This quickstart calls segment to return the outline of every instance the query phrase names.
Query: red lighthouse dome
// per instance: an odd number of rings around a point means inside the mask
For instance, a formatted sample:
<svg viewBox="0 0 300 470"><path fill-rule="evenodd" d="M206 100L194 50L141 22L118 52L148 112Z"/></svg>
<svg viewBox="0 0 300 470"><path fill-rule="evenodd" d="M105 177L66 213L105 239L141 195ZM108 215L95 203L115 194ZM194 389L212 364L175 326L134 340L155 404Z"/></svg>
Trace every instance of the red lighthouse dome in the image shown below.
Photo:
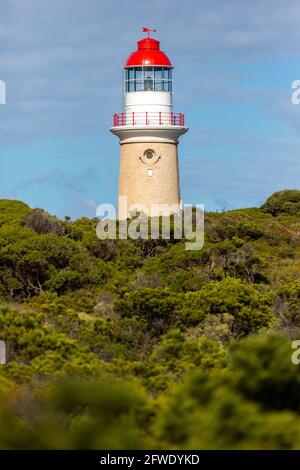
<svg viewBox="0 0 300 470"><path fill-rule="evenodd" d="M164 52L160 50L160 42L150 37L148 37L138 41L138 49L130 54L130 55L126 61L124 67L147 66L155 66L172 67L170 60Z"/></svg>

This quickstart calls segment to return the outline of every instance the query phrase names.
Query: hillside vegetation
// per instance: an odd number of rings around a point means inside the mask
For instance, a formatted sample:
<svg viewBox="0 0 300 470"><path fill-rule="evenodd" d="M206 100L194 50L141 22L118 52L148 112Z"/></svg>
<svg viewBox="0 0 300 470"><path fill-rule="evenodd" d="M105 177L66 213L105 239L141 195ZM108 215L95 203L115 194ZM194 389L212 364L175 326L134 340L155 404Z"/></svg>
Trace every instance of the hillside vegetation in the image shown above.
<svg viewBox="0 0 300 470"><path fill-rule="evenodd" d="M194 449L300 449L300 366L292 363L292 341L300 338L300 190L286 190L271 195L262 207L205 214L205 245L200 251L185 251L185 240L98 240L96 234L97 221L86 218L61 221L40 209L32 209L20 201L0 200L0 337L7 345L7 365L0 365L0 449L64 448L133 449L139 448Z"/></svg>

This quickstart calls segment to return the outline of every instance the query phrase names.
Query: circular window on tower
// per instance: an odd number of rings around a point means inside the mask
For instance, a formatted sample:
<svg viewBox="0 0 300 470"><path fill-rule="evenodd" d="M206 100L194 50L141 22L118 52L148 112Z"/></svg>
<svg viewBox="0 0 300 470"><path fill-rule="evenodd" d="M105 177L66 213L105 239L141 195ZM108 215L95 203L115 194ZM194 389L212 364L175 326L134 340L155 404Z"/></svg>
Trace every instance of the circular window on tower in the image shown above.
<svg viewBox="0 0 300 470"><path fill-rule="evenodd" d="M152 150L148 150L145 152L145 156L148 161L151 161L152 160L154 156L154 152Z"/></svg>
<svg viewBox="0 0 300 470"><path fill-rule="evenodd" d="M153 149L149 149L145 150L142 157L140 157L143 163L148 165L152 165L156 163L159 159L159 157L155 152Z"/></svg>

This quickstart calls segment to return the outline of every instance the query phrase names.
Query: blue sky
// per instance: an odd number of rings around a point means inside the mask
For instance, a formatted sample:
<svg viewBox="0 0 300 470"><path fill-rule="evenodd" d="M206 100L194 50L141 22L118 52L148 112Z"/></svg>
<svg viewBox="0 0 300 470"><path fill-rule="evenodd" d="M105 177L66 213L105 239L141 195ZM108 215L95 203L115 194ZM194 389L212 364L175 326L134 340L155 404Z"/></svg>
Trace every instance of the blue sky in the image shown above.
<svg viewBox="0 0 300 470"><path fill-rule="evenodd" d="M203 203L209 211L260 205L272 192L285 188L299 188L300 174L300 107L291 103L291 82L300 78L300 2L285 0L246 1L156 0L144 2L133 0L0 0L0 79L7 83L7 104L0 107L0 198L21 199L33 207L41 207L58 216L94 216L97 204L108 202L117 203L119 148L117 139L109 133L113 113L121 111L121 65L143 35L140 28L148 23L157 28L156 37L174 65L174 112L185 112L189 133L182 138L180 148L180 167L182 196L185 203Z"/></svg>

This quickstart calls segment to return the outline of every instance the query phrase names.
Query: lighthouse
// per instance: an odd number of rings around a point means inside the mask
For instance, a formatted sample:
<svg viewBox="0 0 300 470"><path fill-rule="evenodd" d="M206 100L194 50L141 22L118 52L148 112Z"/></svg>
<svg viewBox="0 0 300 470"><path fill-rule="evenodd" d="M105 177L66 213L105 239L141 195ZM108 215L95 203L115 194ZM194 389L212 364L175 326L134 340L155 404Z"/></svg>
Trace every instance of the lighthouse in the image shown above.
<svg viewBox="0 0 300 470"><path fill-rule="evenodd" d="M157 215L157 207L159 207L160 215L167 216L181 211L182 204L180 194L180 187L178 161L178 144L180 136L188 131L183 113L174 113L172 104L173 90L173 67L169 58L160 48L160 42L149 35L153 30L143 28L143 32L147 33L146 37L138 41L137 50L131 53L124 64L123 81L123 107L122 112L114 115L114 124L109 130L120 139L120 162L118 212L118 218L123 221L136 211L143 212L150 216Z"/></svg>

